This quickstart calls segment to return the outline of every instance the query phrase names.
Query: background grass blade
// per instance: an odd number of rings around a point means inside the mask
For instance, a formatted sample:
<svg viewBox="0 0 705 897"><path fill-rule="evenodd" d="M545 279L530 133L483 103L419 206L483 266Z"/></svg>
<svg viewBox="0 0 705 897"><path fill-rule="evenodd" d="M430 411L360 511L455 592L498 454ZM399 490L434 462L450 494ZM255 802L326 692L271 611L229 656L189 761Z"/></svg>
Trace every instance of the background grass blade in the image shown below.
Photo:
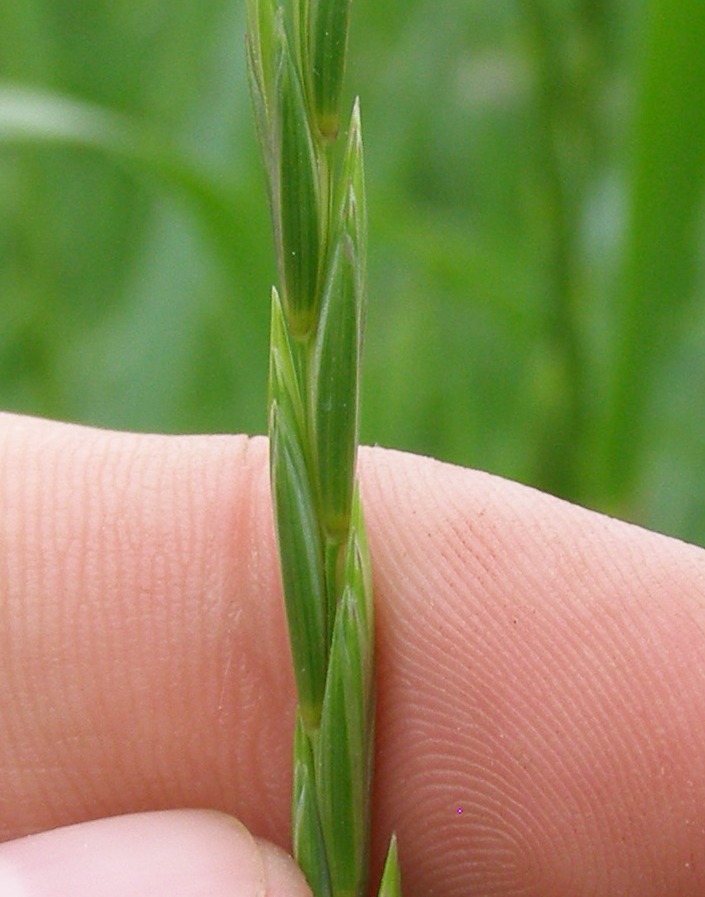
<svg viewBox="0 0 705 897"><path fill-rule="evenodd" d="M705 17L699 0L652 0L645 38L633 134L629 202L624 258L623 289L613 347L614 363L607 429L604 478L605 500L626 514L636 505L639 477L650 437L651 416L650 397L684 325L688 329L694 309L698 239L702 237L702 209L705 181Z"/></svg>
<svg viewBox="0 0 705 897"><path fill-rule="evenodd" d="M22 145L53 144L93 149L129 166L141 175L161 180L166 186L184 194L206 227L224 253L223 234L232 235L234 229L232 205L225 184L206 171L204 166L173 150L164 136L121 115L85 102L34 90L0 86L0 144L18 146Z"/></svg>

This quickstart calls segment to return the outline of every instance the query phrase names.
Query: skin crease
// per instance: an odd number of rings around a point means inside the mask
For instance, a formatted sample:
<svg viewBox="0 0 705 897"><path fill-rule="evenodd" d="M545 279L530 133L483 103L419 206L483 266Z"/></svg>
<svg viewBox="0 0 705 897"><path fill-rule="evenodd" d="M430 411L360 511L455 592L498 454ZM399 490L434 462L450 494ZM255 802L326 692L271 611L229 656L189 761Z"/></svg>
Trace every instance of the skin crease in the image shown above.
<svg viewBox="0 0 705 897"><path fill-rule="evenodd" d="M702 895L705 885L705 552L482 473L378 448L361 451L361 474L376 588L378 680L374 863L377 872L390 830L398 832L405 897L472 895L515 897ZM0 708L0 834L3 840L117 814L185 807L217 809L237 817L254 835L288 849L290 750L294 695L272 528L264 438L136 436L0 414Z"/></svg>

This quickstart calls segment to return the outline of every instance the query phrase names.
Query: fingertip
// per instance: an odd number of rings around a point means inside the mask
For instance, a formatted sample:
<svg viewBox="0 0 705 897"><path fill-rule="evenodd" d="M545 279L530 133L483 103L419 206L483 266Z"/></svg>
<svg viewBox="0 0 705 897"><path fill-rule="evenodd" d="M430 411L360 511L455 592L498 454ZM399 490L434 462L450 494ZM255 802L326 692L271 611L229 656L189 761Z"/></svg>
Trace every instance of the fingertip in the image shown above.
<svg viewBox="0 0 705 897"><path fill-rule="evenodd" d="M302 873L292 858L280 848L262 839L255 839L260 850L263 864L265 889L262 897L311 897L311 891L304 878Z"/></svg>
<svg viewBox="0 0 705 897"><path fill-rule="evenodd" d="M289 659L269 497L266 439L241 436L167 436L120 433L12 415L0 415L0 592L3 602L0 636L0 706L4 707L0 743L0 793L12 812L0 813L0 840L92 819L98 806L104 816L185 806L213 807L235 815L259 834L283 845L287 840L290 773L289 737L294 707L294 681Z"/></svg>
<svg viewBox="0 0 705 897"><path fill-rule="evenodd" d="M377 803L382 830L398 829L404 869L423 890L445 883L459 892L526 893L638 893L642 895L703 893L703 873L695 863L704 830L705 761L697 746L705 723L705 646L703 616L704 551L597 514L503 479L421 458L378 452L364 455L367 516L375 577L379 665Z"/></svg>
<svg viewBox="0 0 705 897"><path fill-rule="evenodd" d="M75 897L81 893L95 897L200 897L204 894L214 897L306 897L310 894L298 869L282 851L267 842L256 839L234 818L213 811L177 810L115 817L61 828L0 845L0 893L5 897Z"/></svg>

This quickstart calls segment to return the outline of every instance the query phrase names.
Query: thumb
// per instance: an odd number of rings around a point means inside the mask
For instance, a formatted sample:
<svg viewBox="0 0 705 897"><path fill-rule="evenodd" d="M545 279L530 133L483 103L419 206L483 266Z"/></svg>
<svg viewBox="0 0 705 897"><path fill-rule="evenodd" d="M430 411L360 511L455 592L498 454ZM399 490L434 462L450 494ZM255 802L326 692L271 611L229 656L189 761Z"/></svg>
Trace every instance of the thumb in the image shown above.
<svg viewBox="0 0 705 897"><path fill-rule="evenodd" d="M211 897L310 897L310 892L294 862L279 848L255 838L235 819L224 814L201 810L175 810L119 816L65 827L26 837L0 845L0 893L5 897L73 897L89 894L94 897L194 897L205 894Z"/></svg>

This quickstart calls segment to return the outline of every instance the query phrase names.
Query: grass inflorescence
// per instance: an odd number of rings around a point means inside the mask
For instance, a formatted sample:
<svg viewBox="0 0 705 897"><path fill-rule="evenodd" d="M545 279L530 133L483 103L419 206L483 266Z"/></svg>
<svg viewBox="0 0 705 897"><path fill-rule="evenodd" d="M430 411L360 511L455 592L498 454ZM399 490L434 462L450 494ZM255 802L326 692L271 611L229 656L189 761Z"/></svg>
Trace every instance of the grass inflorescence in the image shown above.
<svg viewBox="0 0 705 897"><path fill-rule="evenodd" d="M271 478L283 584L298 697L294 750L292 833L294 854L317 897L362 897L368 884L373 733L373 615L370 561L356 476L359 405L359 375L365 300L366 213L363 158L359 105L356 99L345 130L341 124L341 101L349 19L349 0L300 0L284 4L274 0L249 0L247 52L251 91L266 174L277 259L279 287L272 290L269 421ZM392 840L379 894L391 897L400 893L396 840Z"/></svg>

